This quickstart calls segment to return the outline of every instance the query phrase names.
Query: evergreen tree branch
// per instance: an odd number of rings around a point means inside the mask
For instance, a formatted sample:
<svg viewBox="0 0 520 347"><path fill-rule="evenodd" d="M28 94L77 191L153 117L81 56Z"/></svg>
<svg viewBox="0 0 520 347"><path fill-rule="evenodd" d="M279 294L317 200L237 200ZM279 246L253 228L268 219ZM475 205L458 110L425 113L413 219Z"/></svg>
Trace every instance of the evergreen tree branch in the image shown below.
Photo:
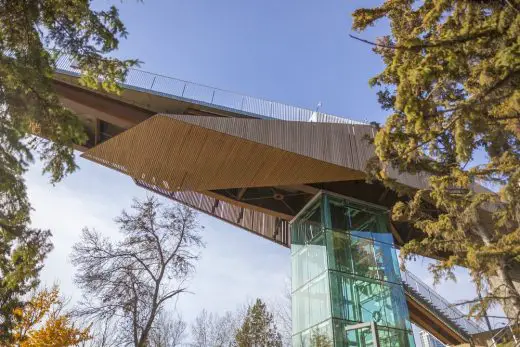
<svg viewBox="0 0 520 347"><path fill-rule="evenodd" d="M354 39L368 44L373 46L387 49L402 50L414 51L424 49L445 47L446 46L451 46L451 45L464 43L486 37L492 38L500 34L494 29L488 29L480 32L462 36L456 37L450 39L428 42L420 44L395 45L393 44L389 45L383 44L378 43L361 38L351 34L348 35Z"/></svg>
<svg viewBox="0 0 520 347"><path fill-rule="evenodd" d="M505 0L506 3L514 10L518 13L520 13L520 9L516 7L516 5L511 2L513 1L509 0Z"/></svg>

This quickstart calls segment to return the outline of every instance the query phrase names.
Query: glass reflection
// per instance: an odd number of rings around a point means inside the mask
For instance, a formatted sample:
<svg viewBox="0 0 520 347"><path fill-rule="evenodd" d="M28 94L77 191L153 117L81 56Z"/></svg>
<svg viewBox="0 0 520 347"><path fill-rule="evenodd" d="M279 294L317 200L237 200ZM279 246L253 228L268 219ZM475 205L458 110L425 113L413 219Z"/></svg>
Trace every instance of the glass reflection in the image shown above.
<svg viewBox="0 0 520 347"><path fill-rule="evenodd" d="M388 215L386 210L377 208L337 197L324 194L305 209L291 225L292 240L293 336L293 346L372 346L376 337L380 342L380 346L414 346L404 292L392 236L388 231L387 224ZM346 331L345 327L367 322L375 322L379 330L374 337L369 327Z"/></svg>

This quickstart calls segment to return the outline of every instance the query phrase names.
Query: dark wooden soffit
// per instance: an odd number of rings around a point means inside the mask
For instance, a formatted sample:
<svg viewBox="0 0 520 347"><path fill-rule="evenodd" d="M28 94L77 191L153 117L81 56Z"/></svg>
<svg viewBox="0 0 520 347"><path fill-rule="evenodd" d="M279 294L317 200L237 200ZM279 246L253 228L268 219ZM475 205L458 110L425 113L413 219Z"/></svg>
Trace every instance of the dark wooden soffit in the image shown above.
<svg viewBox="0 0 520 347"><path fill-rule="evenodd" d="M72 85L59 81L54 81L54 87L56 92L62 99L69 100L79 104L85 105L91 108L114 116L121 119L122 122L128 123L128 126L133 126L147 119L156 113L141 107L120 101L114 98L95 91Z"/></svg>
<svg viewBox="0 0 520 347"><path fill-rule="evenodd" d="M235 118L229 119L230 134L186 121L186 119L209 118L219 121L227 118L187 116L172 117L163 115L156 115L115 137L87 151L82 156L88 159L118 170L130 176L171 191L202 191L232 188L274 186L363 179L365 175L362 171L317 159L319 151L311 156L286 150L283 145L276 145L281 141L287 142L296 141L303 144L307 139L299 139L297 128L287 126L284 132L269 132L259 128L248 128L252 132L256 132L258 137L249 139L237 136L232 130L242 126L243 122L236 124L232 121L243 121ZM280 123L290 123L296 127L301 123L276 121ZM348 143L343 145L348 149Z"/></svg>
<svg viewBox="0 0 520 347"><path fill-rule="evenodd" d="M290 248L290 237L288 216L277 216L272 214L272 211L263 211L254 206L249 206L246 204L237 205L235 201L229 201L226 198L212 192L203 192L183 191L172 192L160 187L149 184L141 180L135 179L135 183L139 186L159 194L193 208L199 211L226 222L286 247Z"/></svg>

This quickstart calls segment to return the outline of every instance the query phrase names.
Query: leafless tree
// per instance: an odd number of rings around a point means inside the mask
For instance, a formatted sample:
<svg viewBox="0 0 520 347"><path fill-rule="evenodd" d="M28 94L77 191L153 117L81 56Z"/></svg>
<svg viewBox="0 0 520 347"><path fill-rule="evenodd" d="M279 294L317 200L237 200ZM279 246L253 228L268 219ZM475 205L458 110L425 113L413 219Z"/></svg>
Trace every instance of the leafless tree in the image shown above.
<svg viewBox="0 0 520 347"><path fill-rule="evenodd" d="M191 327L192 333L192 346L203 347L228 347L233 346L236 331L242 322L244 314L243 309L239 309L235 312L227 312L222 316L213 313L209 313L205 310L201 311L195 320Z"/></svg>
<svg viewBox="0 0 520 347"><path fill-rule="evenodd" d="M291 280L289 277L286 281L283 293L281 295L278 299L273 301L271 305L274 309L272 311L279 331L282 336L283 345L288 347L292 345L292 316L291 293Z"/></svg>
<svg viewBox="0 0 520 347"><path fill-rule="evenodd" d="M179 316L175 316L169 312L163 311L156 317L149 340L150 347L177 347L181 345L186 336L187 323Z"/></svg>
<svg viewBox="0 0 520 347"><path fill-rule="evenodd" d="M90 327L90 331L92 336L92 339L82 343L80 347L117 347L132 344L122 333L118 325L116 320L108 319L110 320L92 322L86 321L84 322L86 326Z"/></svg>
<svg viewBox="0 0 520 347"><path fill-rule="evenodd" d="M134 200L131 214L124 211L116 220L123 236L121 241L113 242L94 230L84 229L81 240L73 246L72 262L77 268L75 282L83 291L83 297L77 310L78 314L93 321L116 322L118 329L120 345L132 345L136 347L143 347L148 344L156 317L163 309L165 302L186 292L186 282L194 270L195 263L198 258L198 252L203 245L200 234L201 229L194 211L177 203L165 207L155 198L149 197L142 201Z"/></svg>

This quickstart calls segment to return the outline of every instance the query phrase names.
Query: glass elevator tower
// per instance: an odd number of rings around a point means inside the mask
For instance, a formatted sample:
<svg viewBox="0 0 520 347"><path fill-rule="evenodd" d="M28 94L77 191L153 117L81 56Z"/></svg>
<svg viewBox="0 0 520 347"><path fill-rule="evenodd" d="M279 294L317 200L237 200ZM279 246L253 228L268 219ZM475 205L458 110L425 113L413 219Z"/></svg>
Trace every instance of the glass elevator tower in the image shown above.
<svg viewBox="0 0 520 347"><path fill-rule="evenodd" d="M407 306L392 235L388 230L388 211L383 208L334 194L324 192L317 195L291 222L292 300L293 338L293 347L332 347L355 346L392 347L415 347Z"/></svg>

